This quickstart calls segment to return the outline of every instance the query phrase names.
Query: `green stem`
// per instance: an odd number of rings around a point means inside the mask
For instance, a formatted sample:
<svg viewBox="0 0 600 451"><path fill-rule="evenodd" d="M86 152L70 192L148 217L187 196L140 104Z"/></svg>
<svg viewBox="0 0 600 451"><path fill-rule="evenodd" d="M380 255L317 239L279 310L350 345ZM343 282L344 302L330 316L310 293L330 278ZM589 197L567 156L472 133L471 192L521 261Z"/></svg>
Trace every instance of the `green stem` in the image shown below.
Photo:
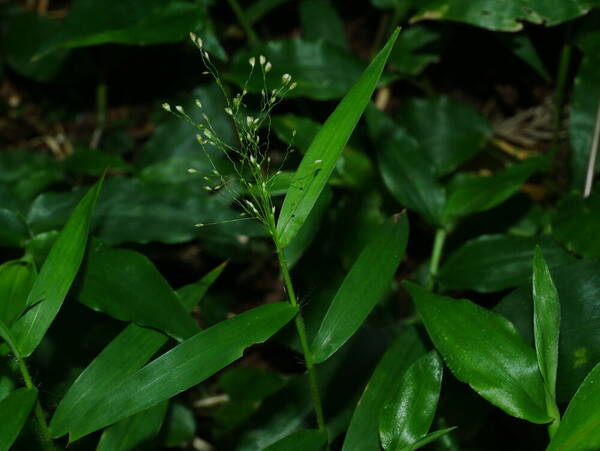
<svg viewBox="0 0 600 451"><path fill-rule="evenodd" d="M300 309L295 318L295 323L308 374L311 395L319 430L327 434L324 418L321 400L318 387L317 377L312 354L308 342L304 321ZM299 307L291 279L284 251L279 245L276 230L273 235L283 280L290 303L294 306Z"/></svg>
<svg viewBox="0 0 600 451"><path fill-rule="evenodd" d="M16 360L25 385L29 389L36 389L28 369L25 361L22 357L15 343L14 338L8 328L4 323L0 322L0 335L7 343ZM40 440L45 450L51 451L55 449L53 445L51 433L48 427L43 409L38 398L34 407L34 414L38 423L40 435Z"/></svg>
<svg viewBox="0 0 600 451"><path fill-rule="evenodd" d="M427 286L428 290L433 290L442 254L445 241L447 234L446 230L442 228L438 228L436 231L430 264L429 275Z"/></svg>
<svg viewBox="0 0 600 451"><path fill-rule="evenodd" d="M230 6L237 18L240 24L244 30L250 42L253 46L258 45L259 41L258 37L251 24L244 12L237 1L238 0L227 0Z"/></svg>
<svg viewBox="0 0 600 451"><path fill-rule="evenodd" d="M561 113L564 101L564 94L566 83L571 57L571 46L566 44L563 47L561 52L559 65L556 77L556 84L554 96L554 114L553 135L552 139L551 152L553 155L558 151L558 147L560 135L560 129L562 125L562 120Z"/></svg>

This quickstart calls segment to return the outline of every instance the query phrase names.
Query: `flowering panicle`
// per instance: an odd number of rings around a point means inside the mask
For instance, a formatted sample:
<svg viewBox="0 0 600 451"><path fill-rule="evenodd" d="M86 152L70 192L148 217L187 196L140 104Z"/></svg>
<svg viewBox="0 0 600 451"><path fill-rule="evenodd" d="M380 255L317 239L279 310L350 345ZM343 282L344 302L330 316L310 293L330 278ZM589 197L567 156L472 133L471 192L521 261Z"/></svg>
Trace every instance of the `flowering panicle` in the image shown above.
<svg viewBox="0 0 600 451"><path fill-rule="evenodd" d="M216 67L212 62L207 51L203 47L203 40L191 32L190 38L197 48L207 70L203 73L211 75L224 95L226 102L224 113L232 120L238 141L235 146L219 138L207 114L203 113L201 122L194 120L181 105L172 106L163 102L162 107L167 111L186 120L197 129L196 137L213 167L212 173L202 177L207 183L204 188L211 193L219 192L223 188L228 189L242 211L239 220L255 218L264 224L271 234L275 233L275 207L272 202L270 189L276 177L281 174L281 170L272 171L270 167L271 161L269 150L270 117L273 109L289 91L295 89L297 85L287 73L281 77L281 83L269 91L266 74L274 68L264 55L249 58L248 62L250 69L248 77L244 83L241 91L231 98L222 82ZM248 93L247 86L255 71L259 69L263 85L258 112L250 114L244 101ZM220 172L213 162L209 151L209 146L222 152L230 162L233 172L227 175ZM287 149L281 165L283 165L289 153L293 150L290 145ZM201 99L195 99L196 107L202 110L203 106ZM260 131L266 129L266 139L261 141ZM200 172L191 167L188 172L196 175ZM201 223L196 225L200 227L210 224Z"/></svg>

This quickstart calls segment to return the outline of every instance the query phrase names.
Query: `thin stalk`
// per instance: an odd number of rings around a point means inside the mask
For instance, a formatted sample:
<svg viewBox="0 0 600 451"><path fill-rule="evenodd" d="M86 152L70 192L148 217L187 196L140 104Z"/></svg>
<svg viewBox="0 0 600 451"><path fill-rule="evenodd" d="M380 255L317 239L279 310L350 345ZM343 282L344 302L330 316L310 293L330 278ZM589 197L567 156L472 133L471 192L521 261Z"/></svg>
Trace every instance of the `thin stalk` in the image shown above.
<svg viewBox="0 0 600 451"><path fill-rule="evenodd" d="M442 254L445 241L447 234L446 230L442 228L438 228L436 231L430 264L429 273L429 277L427 287L429 290L433 290Z"/></svg>
<svg viewBox="0 0 600 451"><path fill-rule="evenodd" d="M97 86L96 95L96 127L93 133L90 144L90 148L96 149L99 144L106 125L107 109L107 87L105 83L101 83Z"/></svg>
<svg viewBox="0 0 600 451"><path fill-rule="evenodd" d="M596 165L598 150L600 139L600 98L599 101L595 125L589 158L587 168L583 197L586 198L591 194Z"/></svg>
<svg viewBox="0 0 600 451"><path fill-rule="evenodd" d="M228 0L229 4L240 24L244 30L249 40L253 46L259 44L259 39L250 22L246 16L244 12L237 1L238 0Z"/></svg>
<svg viewBox="0 0 600 451"><path fill-rule="evenodd" d="M25 385L29 389L34 389L36 388L33 382L25 361L20 354L10 331L1 321L0 323L0 335L7 343L12 353L16 360ZM39 426L40 440L45 450L51 451L55 449L52 440L52 436L47 424L45 414L38 398L34 407L34 414Z"/></svg>
<svg viewBox="0 0 600 451"><path fill-rule="evenodd" d="M308 342L304 321L300 309L295 318L295 323L308 374L311 395L317 420L318 430L327 433L325 424L321 400L318 387L317 377L312 354ZM293 306L298 307L298 303L293 286L284 252L280 247L277 238L275 242L280 267L286 291L290 302Z"/></svg>

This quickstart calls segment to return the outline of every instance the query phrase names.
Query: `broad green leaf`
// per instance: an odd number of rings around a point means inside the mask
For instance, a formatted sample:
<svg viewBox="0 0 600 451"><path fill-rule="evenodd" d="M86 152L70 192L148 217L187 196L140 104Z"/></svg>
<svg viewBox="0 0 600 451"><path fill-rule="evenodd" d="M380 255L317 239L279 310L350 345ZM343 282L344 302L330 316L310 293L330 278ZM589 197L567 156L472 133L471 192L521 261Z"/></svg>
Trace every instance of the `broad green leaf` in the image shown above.
<svg viewBox="0 0 600 451"><path fill-rule="evenodd" d="M600 257L600 191L595 191L588 198L583 199L578 195L573 194L565 197L559 205L552 219L552 233L554 237L569 249L580 255L587 257Z"/></svg>
<svg viewBox="0 0 600 451"><path fill-rule="evenodd" d="M480 151L492 132L490 125L472 106L456 101L445 96L430 98L413 98L399 111L398 122L419 144L434 172L438 176L448 174Z"/></svg>
<svg viewBox="0 0 600 451"><path fill-rule="evenodd" d="M569 120L570 161L571 187L581 192L583 190L590 153L592 145L593 135L598 113L600 93L600 83L597 76L597 69L600 63L600 57L597 52L589 51L584 55L574 81ZM600 159L596 159L595 174L600 170Z"/></svg>
<svg viewBox="0 0 600 451"><path fill-rule="evenodd" d="M139 449L145 445L158 434L164 420L168 405L168 401L164 401L123 420L105 429L102 434L99 442L96 451L128 451L134 449Z"/></svg>
<svg viewBox="0 0 600 451"><path fill-rule="evenodd" d="M15 149L0 151L0 183L5 183L10 186L16 198L16 202L12 199L13 202L7 204L1 201L10 199L3 199L2 191L0 188L0 203L4 203L3 207L16 211L25 206L20 201L26 201L26 204L50 185L64 179L64 169L63 164L45 153L37 152L27 149Z"/></svg>
<svg viewBox="0 0 600 451"><path fill-rule="evenodd" d="M460 174L451 181L448 187L448 200L444 211L445 221L452 222L461 217L474 213L488 210L502 203L516 193L521 187L523 183L547 161L545 158L535 158L500 171L490 176L483 176L467 174Z"/></svg>
<svg viewBox="0 0 600 451"><path fill-rule="evenodd" d="M79 0L75 1L57 34L44 46L43 53L54 51L58 49L90 46L108 43L114 43L134 45L144 45L180 41L192 30L206 19L204 9L197 5L179 0L106 0L100 9L94 0Z"/></svg>
<svg viewBox="0 0 600 451"><path fill-rule="evenodd" d="M331 174L338 158L368 103L371 96L383 71L385 64L400 30L396 30L385 46L372 61L356 83L345 96L320 129L297 170L292 184L285 198L279 217L277 227L281 246L285 247L298 232L312 209Z"/></svg>
<svg viewBox="0 0 600 451"><path fill-rule="evenodd" d="M28 237L26 227L18 212L5 208L0 208L0 246L7 246L22 247Z"/></svg>
<svg viewBox="0 0 600 451"><path fill-rule="evenodd" d="M435 350L416 360L406 371L402 378L398 380L390 397L385 404L380 416L380 438L384 449L392 451L408 447L425 437L433 421L436 410L441 388L443 369L443 363Z"/></svg>
<svg viewBox="0 0 600 451"><path fill-rule="evenodd" d="M500 31L519 31L523 26L521 21L527 21L535 23L544 23L548 25L555 25L575 18L586 13L592 6L598 4L593 0L550 1L544 0L511 0L500 2L493 0L483 0L475 2L468 0L426 0L418 2L417 12L412 20L431 19L459 21L485 28Z"/></svg>
<svg viewBox="0 0 600 451"><path fill-rule="evenodd" d="M596 261L583 260L570 264L550 269L561 303L559 353L557 384L557 397L559 402L568 402L588 373L600 359L600 336L597 332L600 322L600 262ZM511 320L528 343L534 344L533 322L533 304L531 282L525 284L504 298L497 307L496 310Z"/></svg>
<svg viewBox="0 0 600 451"><path fill-rule="evenodd" d="M324 432L317 430L301 430L290 435L267 447L264 451L318 451L322 450L327 441L327 436Z"/></svg>
<svg viewBox="0 0 600 451"><path fill-rule="evenodd" d="M416 141L394 123L387 115L373 107L368 107L366 116L371 136L377 146L380 171L385 185L401 205L420 214L432 225L442 225L442 214L445 202L445 191L443 186L436 180L431 163L426 157L423 150Z"/></svg>
<svg viewBox="0 0 600 451"><path fill-rule="evenodd" d="M534 350L527 345L511 323L501 315L487 310L465 299L458 300L448 297L434 294L419 286L409 282L403 283L410 293L432 341L457 379L467 383L483 397L509 414L536 423L545 423L551 420L546 414L544 387L537 363Z"/></svg>
<svg viewBox="0 0 600 451"><path fill-rule="evenodd" d="M255 236L260 228L251 221L244 221L231 224L224 224L214 228L198 228L193 225L199 222L218 222L238 218L240 213L231 208L233 200L225 196L212 196L202 189L203 184L192 178L186 183L168 183L149 181L142 181L136 178L115 177L107 180L103 189L103 196L99 199L94 216L94 235L113 245L130 242L143 243L154 242L171 243L181 243L197 238L204 240L214 240L221 237L235 242L238 235ZM35 234L61 227L69 210L80 196L80 191L58 193L48 192L41 195L34 201L28 215L28 221ZM186 166L181 168L181 172L188 175L185 171Z"/></svg>
<svg viewBox="0 0 600 451"><path fill-rule="evenodd" d="M394 275L404 255L408 238L408 221L405 213L392 218L384 223L379 230L378 234L365 247L342 283L321 323L320 327L312 343L312 352L315 363L320 363L326 360L338 350L359 328L377 303L389 289Z"/></svg>
<svg viewBox="0 0 600 451"><path fill-rule="evenodd" d="M75 295L80 302L94 310L104 312L119 320L134 322L141 326L147 326L160 330L178 340L187 339L199 331L198 325L188 314L175 293L150 260L142 254L131 250L119 249L91 249L83 266ZM118 274L114 271L118 267Z"/></svg>
<svg viewBox="0 0 600 451"><path fill-rule="evenodd" d="M343 444L343 451L359 451L380 449L379 426L379 417L384 405L389 398L390 394L409 366L420 356L424 354L425 350L414 328L410 328L400 334L386 352L377 366L358 403L355 410Z"/></svg>
<svg viewBox="0 0 600 451"><path fill-rule="evenodd" d="M0 451L8 451L20 433L37 399L38 391L34 388L19 388L0 401Z"/></svg>
<svg viewBox="0 0 600 451"><path fill-rule="evenodd" d="M96 404L83 410L68 423L71 440L75 440L99 429L114 423L148 408L196 385L239 358L247 347L266 340L292 319L296 312L295 308L286 303L275 303L261 306L243 313L201 332L177 346L134 373L128 376L98 399Z"/></svg>
<svg viewBox="0 0 600 451"><path fill-rule="evenodd" d="M390 65L401 73L412 76L418 75L429 65L440 60L439 50L437 49L441 36L440 32L421 25L414 25L409 27L400 35L396 44L390 56Z"/></svg>
<svg viewBox="0 0 600 451"><path fill-rule="evenodd" d="M130 324L115 338L111 341L77 378L60 402L49 425L55 437L59 437L69 432L69 425L78 418L80 414L96 405L98 399L124 379L134 373L150 360L168 341L168 337L157 331ZM187 311L190 312L203 295L198 289L194 294L190 294L191 289L184 287L178 294ZM209 287L223 270L223 265L220 265L202 278L197 284Z"/></svg>
<svg viewBox="0 0 600 451"><path fill-rule="evenodd" d="M61 68L69 52L63 50L39 59L33 59L44 44L58 31L59 25L45 16L32 12L26 12L16 8L9 12L4 20L3 32L4 36L4 54L9 65L20 74L38 81L50 81L55 77Z"/></svg>
<svg viewBox="0 0 600 451"><path fill-rule="evenodd" d="M37 347L56 316L79 269L85 251L92 213L102 185L102 178L96 185L89 190L74 210L53 246L38 275L32 287L27 300L27 305L31 307L14 323L13 330L20 353L25 357L29 356Z"/></svg>
<svg viewBox="0 0 600 451"><path fill-rule="evenodd" d="M450 432L457 427L450 427L444 429L432 432L428 434L410 446L409 446L399 451L413 451L418 449L434 441Z"/></svg>
<svg viewBox="0 0 600 451"><path fill-rule="evenodd" d="M303 31L303 37L310 41L314 41L322 39L340 48L347 49L348 47L342 22L335 8L330 0L302 0L299 5L300 13L300 18Z"/></svg>
<svg viewBox="0 0 600 451"><path fill-rule="evenodd" d="M564 414L559 427L552 439L547 451L590 451L600 449L600 410L597 406L600 406L600 363L598 363L586 377L570 402Z"/></svg>
<svg viewBox="0 0 600 451"><path fill-rule="evenodd" d="M27 305L27 298L36 276L35 268L32 263L20 260L13 260L0 265L0 321L9 326L25 309Z"/></svg>
<svg viewBox="0 0 600 451"><path fill-rule="evenodd" d="M184 307L189 311L202 299L203 299L207 291L218 278L226 267L228 262L224 262L212 270L204 276L197 282L186 285L178 289L176 293Z"/></svg>
<svg viewBox="0 0 600 451"><path fill-rule="evenodd" d="M558 294L540 247L536 245L533 263L533 278L534 324L535 347L540 370L550 397L549 402L554 406L556 395L556 380L558 360L560 322L560 304Z"/></svg>
<svg viewBox="0 0 600 451"><path fill-rule="evenodd" d="M533 258L535 245L539 245L547 259L548 265L552 268L575 262L574 258L552 239L548 237L520 237L508 235L483 235L467 242L451 254L444 262L438 274L437 280L443 290L470 290L487 293L518 286L528 280L531 276L531 262Z"/></svg>
<svg viewBox="0 0 600 451"><path fill-rule="evenodd" d="M286 97L307 97L318 100L329 100L341 98L357 81L365 67L364 63L355 56L341 48L324 40L312 41L301 39L287 39L289 40L270 41L251 50L239 52L235 57L230 70L224 74L225 78L235 83L241 88L245 87L250 92L259 93L264 87L264 82L260 68L255 68L249 79L250 68L248 61L250 57L262 54L272 63L272 70L266 74L267 90L271 90L280 86L282 82L282 75L288 73L297 84L295 89L286 94Z"/></svg>

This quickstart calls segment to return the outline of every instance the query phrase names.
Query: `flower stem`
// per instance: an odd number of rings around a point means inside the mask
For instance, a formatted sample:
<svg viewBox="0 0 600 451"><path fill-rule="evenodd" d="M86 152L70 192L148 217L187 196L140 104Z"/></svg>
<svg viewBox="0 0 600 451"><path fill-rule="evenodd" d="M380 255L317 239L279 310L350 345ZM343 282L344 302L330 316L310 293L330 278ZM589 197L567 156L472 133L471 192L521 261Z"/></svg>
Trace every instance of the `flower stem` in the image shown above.
<svg viewBox="0 0 600 451"><path fill-rule="evenodd" d="M434 286L435 286L436 278L442 254L445 241L447 234L446 230L442 228L438 228L436 231L430 264L429 275L427 286L428 290L433 290Z"/></svg>
<svg viewBox="0 0 600 451"><path fill-rule="evenodd" d="M324 418L321 400L318 387L317 377L312 354L308 342L304 321L300 309L295 318L295 323L308 374L311 395L317 421L318 429L327 434ZM290 302L294 307L299 307L291 279L287 263L283 249L279 245L276 233L276 230L273 235L284 285Z"/></svg>

